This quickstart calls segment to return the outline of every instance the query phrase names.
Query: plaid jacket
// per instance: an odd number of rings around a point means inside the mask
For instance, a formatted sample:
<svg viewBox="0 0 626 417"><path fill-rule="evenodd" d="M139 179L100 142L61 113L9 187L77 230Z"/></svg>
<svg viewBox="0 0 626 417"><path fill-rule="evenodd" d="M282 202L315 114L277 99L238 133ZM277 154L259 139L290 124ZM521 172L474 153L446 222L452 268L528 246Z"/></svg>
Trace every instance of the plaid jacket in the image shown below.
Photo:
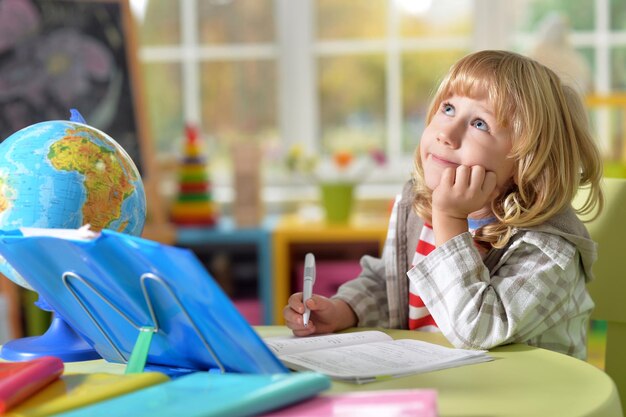
<svg viewBox="0 0 626 417"><path fill-rule="evenodd" d="M592 279L591 266L596 257L596 246L571 208L565 210L545 224L537 227L517 230L508 245L502 249L491 249L483 260L479 254L469 232L458 235L436 249L411 269L410 265L423 223L412 208L413 195L409 181L396 201L390 219L386 242L381 258L363 257L361 261L362 271L358 277L342 285L335 296L347 302L356 313L360 327L407 328L408 314L408 279L416 284L423 300L444 335L457 348L487 349L507 343L523 343L548 349L584 359L586 355L586 331L589 318L594 305L586 289L585 283Z"/></svg>

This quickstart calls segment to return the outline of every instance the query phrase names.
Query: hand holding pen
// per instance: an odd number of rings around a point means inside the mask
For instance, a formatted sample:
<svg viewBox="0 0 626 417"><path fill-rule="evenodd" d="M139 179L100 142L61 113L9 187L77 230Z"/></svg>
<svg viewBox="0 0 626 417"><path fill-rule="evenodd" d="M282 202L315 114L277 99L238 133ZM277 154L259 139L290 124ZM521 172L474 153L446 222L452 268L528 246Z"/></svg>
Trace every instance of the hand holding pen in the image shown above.
<svg viewBox="0 0 626 417"><path fill-rule="evenodd" d="M307 253L305 257L304 271L303 286L303 297L302 301L304 305L303 322L304 326L307 326L310 316L310 309L306 306L306 301L312 297L313 291L313 286L315 282L316 277L315 262L315 256L311 253Z"/></svg>
<svg viewBox="0 0 626 417"><path fill-rule="evenodd" d="M288 328L291 328L295 336L306 336L314 334L330 333L357 325L357 318L355 314L345 301L338 299L331 299L319 294L313 295L313 288L316 278L315 256L309 252L305 257L303 284L303 291L293 294L289 298L288 303L283 310L283 317Z"/></svg>

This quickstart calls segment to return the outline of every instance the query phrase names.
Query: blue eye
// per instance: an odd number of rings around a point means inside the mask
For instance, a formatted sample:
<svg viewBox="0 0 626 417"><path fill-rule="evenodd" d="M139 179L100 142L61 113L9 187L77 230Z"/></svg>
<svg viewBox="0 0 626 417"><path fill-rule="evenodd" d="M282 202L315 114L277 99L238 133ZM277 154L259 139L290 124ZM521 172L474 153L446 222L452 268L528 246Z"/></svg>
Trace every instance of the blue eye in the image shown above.
<svg viewBox="0 0 626 417"><path fill-rule="evenodd" d="M442 112L447 115L449 116L453 116L455 113L455 107L448 103L443 103L442 106Z"/></svg>
<svg viewBox="0 0 626 417"><path fill-rule="evenodd" d="M473 126L480 130L482 130L488 132L490 131L488 124L483 120L481 119L477 119L471 123L472 125Z"/></svg>

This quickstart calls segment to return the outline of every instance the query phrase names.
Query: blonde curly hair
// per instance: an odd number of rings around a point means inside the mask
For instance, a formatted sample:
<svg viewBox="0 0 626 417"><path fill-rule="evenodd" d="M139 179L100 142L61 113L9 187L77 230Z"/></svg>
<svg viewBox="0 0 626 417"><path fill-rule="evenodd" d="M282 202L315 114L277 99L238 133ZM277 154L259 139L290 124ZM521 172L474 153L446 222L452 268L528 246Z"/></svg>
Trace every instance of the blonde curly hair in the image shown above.
<svg viewBox="0 0 626 417"><path fill-rule="evenodd" d="M555 73L540 63L518 54L506 51L481 51L466 56L453 65L441 83L431 103L426 119L428 124L443 102L453 95L476 97L482 92L487 92L489 101L494 108L498 125L511 131L512 149L510 155L516 162L513 178L508 188L494 199L491 208L498 221L481 228L476 235L477 240L497 248L505 247L515 229L539 225L570 205L580 186L589 187L590 191L585 204L576 211L580 214L595 212L597 216L603 207L603 197L600 184L602 176L602 163L599 151L591 135L586 111L579 95L570 87L563 85ZM414 207L417 213L425 219L431 219L431 191L425 185L418 145L415 155L415 165L413 173L415 194Z"/></svg>

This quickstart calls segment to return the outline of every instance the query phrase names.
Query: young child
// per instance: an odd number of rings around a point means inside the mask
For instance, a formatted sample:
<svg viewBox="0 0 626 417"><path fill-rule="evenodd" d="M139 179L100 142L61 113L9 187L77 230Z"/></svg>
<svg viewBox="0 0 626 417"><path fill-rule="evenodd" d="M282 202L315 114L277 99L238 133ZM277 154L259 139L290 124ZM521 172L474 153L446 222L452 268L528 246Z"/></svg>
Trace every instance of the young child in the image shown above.
<svg viewBox="0 0 626 417"><path fill-rule="evenodd" d="M503 51L482 51L465 56L451 68L434 97L416 154L413 177L394 204L382 258L362 257L360 276L342 285L331 299L316 295L306 302L312 313L307 326L303 325L302 293L292 294L283 312L286 323L296 336L333 332L354 326L379 327L440 331L457 348L487 349L507 343L526 343L585 359L586 355L586 330L593 303L584 286L592 277L590 268L596 257L595 245L570 204L580 185L590 187L590 196L581 212L603 207L603 199L599 184L602 175L600 155L590 134L585 110L579 96L546 67L521 55Z"/></svg>

